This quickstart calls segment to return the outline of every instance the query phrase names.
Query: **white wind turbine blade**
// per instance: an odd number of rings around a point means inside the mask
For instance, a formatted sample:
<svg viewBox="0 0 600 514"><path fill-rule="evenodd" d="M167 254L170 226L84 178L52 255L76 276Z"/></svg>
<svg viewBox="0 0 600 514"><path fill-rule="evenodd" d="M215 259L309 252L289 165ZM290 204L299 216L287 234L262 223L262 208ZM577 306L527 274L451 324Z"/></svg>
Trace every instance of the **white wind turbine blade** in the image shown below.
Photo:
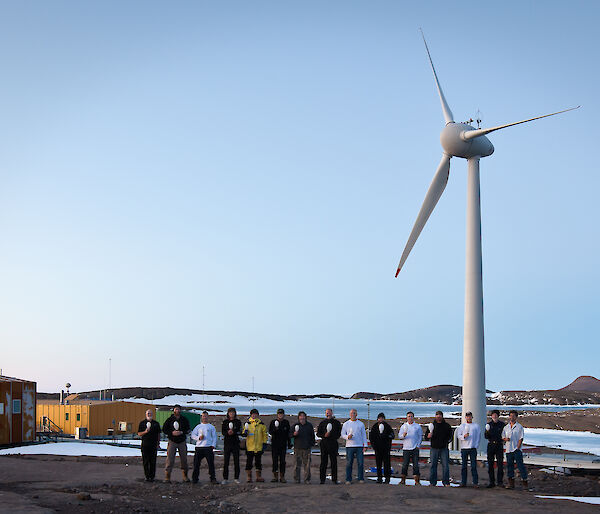
<svg viewBox="0 0 600 514"><path fill-rule="evenodd" d="M408 240L400 260L395 277L397 277L427 221L434 209L446 186L448 180L450 165L450 156L444 153L442 159L431 183Z"/></svg>
<svg viewBox="0 0 600 514"><path fill-rule="evenodd" d="M462 136L463 140L469 140L480 136L485 135L491 132L502 129L512 126L548 117L552 116L577 109L581 107L581 106L571 108L567 109L553 113L524 120L516 122L498 126L490 128L478 129L464 132Z"/></svg>
<svg viewBox="0 0 600 514"><path fill-rule="evenodd" d="M434 76L440 99L444 117L446 124L454 122L453 115L446 100L440 85L429 50L422 29L420 29L426 49L429 59Z"/></svg>

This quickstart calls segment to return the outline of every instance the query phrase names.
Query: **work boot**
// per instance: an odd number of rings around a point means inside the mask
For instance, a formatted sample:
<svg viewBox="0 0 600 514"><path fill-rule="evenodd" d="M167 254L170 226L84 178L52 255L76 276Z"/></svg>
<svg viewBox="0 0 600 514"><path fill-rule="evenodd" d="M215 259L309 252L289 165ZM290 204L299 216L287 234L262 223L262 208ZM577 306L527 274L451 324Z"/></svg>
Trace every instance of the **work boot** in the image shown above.
<svg viewBox="0 0 600 514"><path fill-rule="evenodd" d="M524 489L529 491L530 490L529 486L528 481L527 479L523 480L522 481L522 485Z"/></svg>
<svg viewBox="0 0 600 514"><path fill-rule="evenodd" d="M285 478L283 471L280 476L280 483L287 483L286 479Z"/></svg>
<svg viewBox="0 0 600 514"><path fill-rule="evenodd" d="M276 472L273 472L273 478L271 480L272 483L275 483L279 482L279 474L276 470Z"/></svg>
<svg viewBox="0 0 600 514"><path fill-rule="evenodd" d="M164 482L169 483L171 482L171 472L169 471L165 471L165 477Z"/></svg>
<svg viewBox="0 0 600 514"><path fill-rule="evenodd" d="M247 481L248 483L252 483L253 482L252 477L252 470L246 470L247 476Z"/></svg>
<svg viewBox="0 0 600 514"><path fill-rule="evenodd" d="M386 477L385 480L385 484L390 484L390 477Z"/></svg>
<svg viewBox="0 0 600 514"><path fill-rule="evenodd" d="M415 484L416 486L420 486L421 485L420 480L420 475L414 475Z"/></svg>
<svg viewBox="0 0 600 514"><path fill-rule="evenodd" d="M515 483L514 478L508 478L508 484L504 487L507 489L514 489L515 487Z"/></svg>
<svg viewBox="0 0 600 514"><path fill-rule="evenodd" d="M399 485L406 485L406 475L401 475L401 479L400 480Z"/></svg>
<svg viewBox="0 0 600 514"><path fill-rule="evenodd" d="M262 477L261 475L262 471L257 469L256 472L256 482L263 482L265 481Z"/></svg>
<svg viewBox="0 0 600 514"><path fill-rule="evenodd" d="M189 483L190 481L190 479L188 477L188 471L186 470L182 470L183 481Z"/></svg>

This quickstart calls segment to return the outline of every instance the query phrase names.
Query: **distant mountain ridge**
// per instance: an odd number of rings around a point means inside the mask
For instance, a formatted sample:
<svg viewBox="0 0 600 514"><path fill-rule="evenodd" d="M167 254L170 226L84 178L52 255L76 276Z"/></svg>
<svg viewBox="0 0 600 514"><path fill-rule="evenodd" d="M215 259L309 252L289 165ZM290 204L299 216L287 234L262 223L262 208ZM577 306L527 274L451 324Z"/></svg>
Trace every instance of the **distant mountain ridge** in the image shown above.
<svg viewBox="0 0 600 514"><path fill-rule="evenodd" d="M558 390L507 391L493 392L488 390L488 405L555 405L600 404L600 381L592 376L580 376L568 385ZM230 397L239 396L268 399L275 401L294 401L313 398L327 398L344 399L348 397L332 394L322 394L306 395L302 394L286 395L267 393L253 393L245 391L228 391L162 387L128 387L108 390L108 398L114 395L115 399L135 398L153 400L160 400L167 397L179 395L183 396L200 395ZM350 399L412 401L419 402L436 402L460 406L462 402L462 387L457 385L444 384L388 394L361 391L352 395ZM100 390L77 393L77 400L96 400L100 398ZM37 397L41 400L57 400L60 393L48 393L38 392ZM224 403L218 399L215 403Z"/></svg>
<svg viewBox="0 0 600 514"><path fill-rule="evenodd" d="M300 394L286 395L240 391L203 390L197 389L162 387L127 387L125 388L119 388L107 389L107 398L114 397L115 400L134 398L153 400L159 400L166 397L179 395L184 396L196 395L219 396L231 397L236 396L243 396L247 398L261 398L276 401L296 401L304 399L323 397L324 398L346 399L345 396L330 394L322 394L304 395ZM83 400L96 400L100 399L100 390L94 390L77 393L76 398L78 401ZM59 399L60 393L48 393L38 392L37 397L41 400L52 400Z"/></svg>
<svg viewBox="0 0 600 514"><path fill-rule="evenodd" d="M600 404L600 380L590 376L580 376L567 386L557 390L507 391L493 392L488 390L488 404L507 405L547 404L554 405ZM423 402L431 401L457 405L462 403L462 387L455 385L437 385L403 392L384 394L380 393L364 392L355 393L351 398L355 399L384 400L399 400Z"/></svg>

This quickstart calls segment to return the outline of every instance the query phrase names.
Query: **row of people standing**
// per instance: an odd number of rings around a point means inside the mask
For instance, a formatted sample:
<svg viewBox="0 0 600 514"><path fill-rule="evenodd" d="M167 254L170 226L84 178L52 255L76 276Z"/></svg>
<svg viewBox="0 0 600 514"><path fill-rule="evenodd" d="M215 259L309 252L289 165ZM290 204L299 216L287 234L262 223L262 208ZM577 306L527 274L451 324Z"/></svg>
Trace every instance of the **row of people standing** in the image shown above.
<svg viewBox="0 0 600 514"><path fill-rule="evenodd" d="M299 484L303 470L303 482L311 482L311 449L315 443L315 430L303 411L299 412L297 422L291 427L283 409L278 409L276 418L271 421L268 430L260 419L258 410L252 409L249 420L242 425L234 408L229 408L221 429L224 440L224 459L223 484L229 480L229 464L232 457L234 464L234 480L239 483L241 440L245 446L247 482L252 482L252 469L256 469L256 482L262 482L262 457L270 433L272 457L273 482L285 482L287 448L294 446L295 464L294 480ZM357 410L351 409L349 419L343 425L334 417L331 409L326 409L325 418L318 425L316 434L320 439L321 458L320 471L320 482L325 483L327 468L330 467L332 482L338 483L337 461L340 436L346 440L346 483L352 483L353 462L357 460L358 482L364 482L364 448L368 447L365 426L357 417ZM507 487L514 488L514 465L518 467L524 486L528 487L527 474L522 457L523 427L516 422L517 412L511 410L509 425L499 420L499 411L494 410L484 434L488 441L489 488L503 484L503 445L506 451L509 483ZM452 439L452 427L444 420L442 411L438 411L428 430L427 437L430 441L431 466L429 480L431 485L437 485L437 464L442 464L442 485L450 486L448 445ZM186 437L190 430L189 422L181 413L181 407L175 405L173 415L165 421L162 431L169 439L164 479L169 482L177 451L179 453L184 481L189 481L188 474ZM391 472L390 453L395 430L385 421L385 415L381 412L369 433L369 439L375 452L378 483L390 483ZM414 421L414 413L408 411L406 422L399 429L397 437L403 441L403 462L400 484L405 484L408 470L412 463L415 483L420 486L419 447L423 438L423 428ZM208 413L203 411L202 420L191 433L191 437L196 443L192 481L198 482L200 463L206 458L211 482L216 483L213 451L216 446L217 436L215 428L208 420ZM474 485L478 485L476 462L477 449L481 436L481 428L473 421L471 413L466 413L466 421L457 428L456 435L460 444L462 461L461 485L466 487L469 461ZM146 419L140 422L138 434L142 439L142 453L146 480L154 480L157 450L161 434L161 426L152 419L153 411L147 410ZM494 462L497 467L497 480L494 476Z"/></svg>

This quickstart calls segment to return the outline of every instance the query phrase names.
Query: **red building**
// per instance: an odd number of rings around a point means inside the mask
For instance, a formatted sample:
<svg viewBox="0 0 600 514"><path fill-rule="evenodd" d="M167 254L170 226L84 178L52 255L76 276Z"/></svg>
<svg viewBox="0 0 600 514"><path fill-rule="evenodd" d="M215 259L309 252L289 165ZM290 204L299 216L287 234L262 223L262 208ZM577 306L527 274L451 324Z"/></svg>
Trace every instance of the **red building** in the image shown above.
<svg viewBox="0 0 600 514"><path fill-rule="evenodd" d="M28 381L0 375L0 445L12 444L24 442L31 442L35 440L36 430L35 412L36 410L36 382Z"/></svg>

